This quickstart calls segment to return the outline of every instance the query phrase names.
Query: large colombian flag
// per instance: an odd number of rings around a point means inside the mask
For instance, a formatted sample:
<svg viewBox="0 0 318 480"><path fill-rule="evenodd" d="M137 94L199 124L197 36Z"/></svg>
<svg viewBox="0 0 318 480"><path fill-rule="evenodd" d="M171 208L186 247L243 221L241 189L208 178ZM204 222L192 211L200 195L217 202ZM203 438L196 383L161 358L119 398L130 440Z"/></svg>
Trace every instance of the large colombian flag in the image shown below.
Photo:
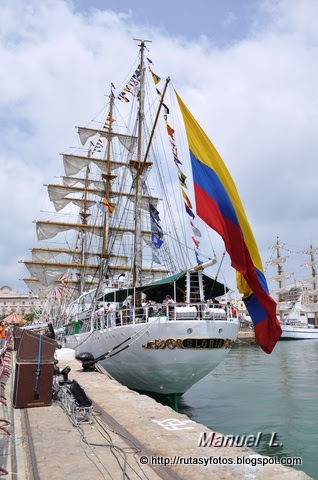
<svg viewBox="0 0 318 480"><path fill-rule="evenodd" d="M183 117L189 144L193 175L197 214L212 228L222 236L227 251L230 256L232 266L237 270L237 287L243 295L243 299L253 321L256 338L262 349L267 353L271 353L282 332L280 325L276 316L276 304L269 294L258 249L241 201L232 178L218 152L177 94L176 94Z"/></svg>

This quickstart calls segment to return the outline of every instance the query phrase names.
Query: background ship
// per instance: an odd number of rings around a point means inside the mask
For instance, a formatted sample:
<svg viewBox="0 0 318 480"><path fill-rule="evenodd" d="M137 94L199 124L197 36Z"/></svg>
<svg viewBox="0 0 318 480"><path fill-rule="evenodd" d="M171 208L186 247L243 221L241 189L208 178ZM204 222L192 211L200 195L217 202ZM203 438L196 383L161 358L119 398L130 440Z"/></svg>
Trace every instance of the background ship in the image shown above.
<svg viewBox="0 0 318 480"><path fill-rule="evenodd" d="M318 280L315 266L317 262L315 255L317 248L312 245L301 253L309 255L309 261L304 266L311 271L311 277L286 285L286 281L293 275L284 271L283 265L288 257L281 254L284 245L277 237L276 244L271 247L276 253L275 257L267 263L277 267L277 274L270 278L278 283L278 288L272 292L278 296L277 311L282 327L282 331L281 340L318 339L318 288Z"/></svg>

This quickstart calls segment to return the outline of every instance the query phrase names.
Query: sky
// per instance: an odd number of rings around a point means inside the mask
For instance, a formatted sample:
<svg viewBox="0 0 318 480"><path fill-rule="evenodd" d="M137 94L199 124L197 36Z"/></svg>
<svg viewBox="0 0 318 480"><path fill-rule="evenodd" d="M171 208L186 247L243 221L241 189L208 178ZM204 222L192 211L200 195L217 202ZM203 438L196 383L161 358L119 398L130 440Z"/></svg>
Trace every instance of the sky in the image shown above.
<svg viewBox="0 0 318 480"><path fill-rule="evenodd" d="M308 275L300 265L308 262L308 257L296 253L317 242L318 156L318 3L314 0L245 0L198 0L187 5L183 2L116 1L88 0L28 0L0 0L1 13L0 22L0 164L1 226L0 249L0 286L9 285L17 291L25 291L24 283L18 280L28 273L18 261L27 258L36 238L34 220L40 218L46 196L45 184L52 182L54 176L62 174L59 153L67 150L75 136L74 125L85 124L99 109L111 80L122 79L138 54L133 38L151 39L150 53L165 76L170 76L183 99L213 142L233 176L255 235L264 264L272 253L269 249L279 235L289 259L285 270L294 272L297 279Z"/></svg>

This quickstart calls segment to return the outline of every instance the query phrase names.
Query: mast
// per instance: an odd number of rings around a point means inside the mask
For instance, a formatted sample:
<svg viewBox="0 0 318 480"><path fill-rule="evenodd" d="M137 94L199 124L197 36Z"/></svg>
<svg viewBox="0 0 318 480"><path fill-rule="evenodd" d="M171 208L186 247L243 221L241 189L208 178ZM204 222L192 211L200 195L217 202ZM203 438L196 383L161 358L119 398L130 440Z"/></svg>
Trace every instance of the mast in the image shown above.
<svg viewBox="0 0 318 480"><path fill-rule="evenodd" d="M87 219L90 215L87 205L87 189L83 194L83 208L80 214L82 221L82 225L87 225ZM85 260L86 238L86 232L84 228L80 233L81 237L81 252L80 250L81 258L81 264L85 265ZM85 271L80 270L79 277L79 294L82 295L84 291L85 281ZM90 170L88 164L86 167L85 181L84 185L86 189L88 188L89 178L89 174Z"/></svg>
<svg viewBox="0 0 318 480"><path fill-rule="evenodd" d="M310 255L311 263L310 261L312 271L313 285L313 290L315 290L317 289L316 276L316 271L315 264L316 262L314 256L314 252L313 247L314 246L310 245ZM318 302L317 301L317 296L315 293L314 298L314 303Z"/></svg>
<svg viewBox="0 0 318 480"><path fill-rule="evenodd" d="M279 276L278 285L279 290L283 289L282 288L282 281L281 277L283 269L280 263L277 263L278 275ZM280 248L279 237L277 237L276 244L276 255L277 261L280 257ZM278 299L279 305L281 302L281 292L279 292L278 295ZM282 311L280 310L279 312L280 320L282 320Z"/></svg>
<svg viewBox="0 0 318 480"><path fill-rule="evenodd" d="M137 286L141 284L142 278L142 257L141 220L141 202L145 175L147 170L152 164L147 161L159 115L170 78L168 77L166 80L152 128L145 153L143 153L143 143L142 138L143 132L144 110L144 79L145 75L144 56L145 42L151 42L148 40L144 40L134 39L141 42L140 47L140 79L139 102L139 106L137 118L138 119L137 152L137 160L131 160L130 165L132 169L136 171L134 186L135 186L135 226L134 247L134 251L132 269L132 280L133 286Z"/></svg>
<svg viewBox="0 0 318 480"><path fill-rule="evenodd" d="M312 286L313 294L312 299L314 304L317 304L317 271L315 266L316 262L316 261L314 254L315 250L316 252L316 247L315 249L311 243L309 250L305 252L310 255L310 262L311 263L307 264L310 268L311 266L312 280ZM318 313L315 307L314 315L315 313L315 326L318 327Z"/></svg>
<svg viewBox="0 0 318 480"><path fill-rule="evenodd" d="M315 292L313 299L314 304L318 303L317 302L317 297L316 293L317 289L316 276L316 271L315 264L316 262L314 256L314 251L312 245L310 245L310 251L311 265L312 271L313 285L313 289ZM318 317L316 309L315 310L315 325L317 328L318 324Z"/></svg>
<svg viewBox="0 0 318 480"><path fill-rule="evenodd" d="M110 193L111 187L110 183L112 179L116 178L116 176L111 174L111 150L112 130L114 97L112 84L111 83L110 94L110 103L108 121L108 133L106 157L106 173L101 175L105 182L105 196L108 202L110 201ZM108 208L104 215L103 230L102 255L103 258L106 258L107 254L108 227L109 221L109 212Z"/></svg>
<svg viewBox="0 0 318 480"><path fill-rule="evenodd" d="M280 248L282 248L284 244L281 244L278 235L275 244L271 248L272 250L276 250L276 257L268 262L268 264L272 265L277 267L277 275L271 277L271 280L274 280L278 282L278 290L273 293L277 294L278 299L277 304L278 302L278 313L281 323L283 320L283 312L282 303L283 299L282 295L283 289L283 279L289 278L292 275L289 273L285 274L283 271L282 263L284 263L287 257L281 257L280 252Z"/></svg>
<svg viewBox="0 0 318 480"><path fill-rule="evenodd" d="M135 185L135 223L134 246L134 250L132 270L132 277L133 286L138 286L141 284L142 274L142 249L141 226L141 195L145 168L142 164L142 153L143 143L142 139L143 131L144 109L144 79L145 75L144 60L144 56L145 42L150 42L149 40L133 39L142 42L139 44L140 50L140 77L139 100L139 106L137 118L138 122L137 149L137 162L134 162L136 167Z"/></svg>
<svg viewBox="0 0 318 480"><path fill-rule="evenodd" d="M107 118L105 122L105 126L107 126L107 147L105 153L104 159L106 163L105 173L102 173L102 177L104 181L104 197L107 203L111 202L110 201L111 187L111 182L117 175L111 175L111 144L113 136L112 133L113 113L114 99L113 89L113 85L111 82L110 91L110 100L109 113ZM108 264L109 269L109 253L107 249L109 228L110 212L108 207L104 213L103 220L103 226L101 256L101 260L99 274L99 283L107 274L106 269Z"/></svg>

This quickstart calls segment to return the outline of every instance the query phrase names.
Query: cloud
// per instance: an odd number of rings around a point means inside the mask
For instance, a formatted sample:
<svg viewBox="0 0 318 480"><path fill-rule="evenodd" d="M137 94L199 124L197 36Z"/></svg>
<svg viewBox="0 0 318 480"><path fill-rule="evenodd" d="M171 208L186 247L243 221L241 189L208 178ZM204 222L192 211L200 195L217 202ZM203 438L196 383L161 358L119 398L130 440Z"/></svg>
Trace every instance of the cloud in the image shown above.
<svg viewBox="0 0 318 480"><path fill-rule="evenodd" d="M17 284L17 281L23 273L23 268L18 263L23 254L27 255L27 250L31 245L31 241L35 241L35 234L34 225L32 221L42 202L40 200L43 195L43 189L41 190L41 186L43 182L43 177L40 170L29 165L26 165L16 158L0 155L0 167L1 171L0 182L1 200L2 204L0 253L1 263L1 284ZM30 243L26 244L25 239Z"/></svg>
<svg viewBox="0 0 318 480"><path fill-rule="evenodd" d="M307 247L309 241L316 238L318 185L317 180L317 107L318 97L317 32L315 23L318 7L316 2L288 0L262 2L249 34L241 40L218 47L207 38L189 39L185 36L169 35L164 30L153 28L154 19L141 26L130 12L120 14L107 10L92 9L88 12L75 11L70 2L58 0L24 2L14 0L2 3L0 56L2 79L0 102L0 124L2 141L0 145L1 173L1 203L5 208L1 241L2 265L0 284L9 284L21 290L23 286L16 281L21 275L21 269L16 260L25 257L35 238L32 219L39 214L39 200L46 195L41 183L48 183L55 174L62 174L61 161L57 154L68 149L75 137L74 125L87 123L104 102L111 82L123 82L138 53L132 38L151 38L150 53L158 73L164 77L170 75L180 94L218 149L236 182L264 259L268 258L268 246L273 243L277 234L300 249Z"/></svg>

